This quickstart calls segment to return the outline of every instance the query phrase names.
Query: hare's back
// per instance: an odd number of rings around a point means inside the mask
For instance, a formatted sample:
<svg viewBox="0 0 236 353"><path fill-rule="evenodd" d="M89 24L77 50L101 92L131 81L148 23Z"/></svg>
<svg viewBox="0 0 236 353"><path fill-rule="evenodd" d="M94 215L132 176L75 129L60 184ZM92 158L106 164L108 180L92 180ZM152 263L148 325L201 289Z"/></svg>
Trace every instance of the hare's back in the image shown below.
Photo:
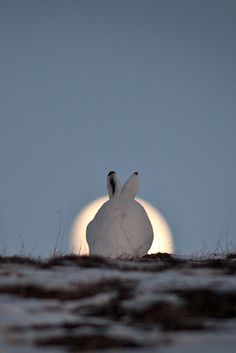
<svg viewBox="0 0 236 353"><path fill-rule="evenodd" d="M134 200L123 198L113 198L104 204L98 212L94 219L97 225L97 229L108 230L108 237L115 236L121 238L123 233L126 238L133 243L138 243L143 241L143 239L148 239L153 240L153 233L152 226L145 210L139 203Z"/></svg>
<svg viewBox="0 0 236 353"><path fill-rule="evenodd" d="M113 198L106 202L99 210L92 221L87 228L87 239L91 253L101 254L107 256L118 257L125 253L134 256L142 256L147 252L151 245L153 238L153 232L151 224L147 215L143 207L136 201L123 198Z"/></svg>

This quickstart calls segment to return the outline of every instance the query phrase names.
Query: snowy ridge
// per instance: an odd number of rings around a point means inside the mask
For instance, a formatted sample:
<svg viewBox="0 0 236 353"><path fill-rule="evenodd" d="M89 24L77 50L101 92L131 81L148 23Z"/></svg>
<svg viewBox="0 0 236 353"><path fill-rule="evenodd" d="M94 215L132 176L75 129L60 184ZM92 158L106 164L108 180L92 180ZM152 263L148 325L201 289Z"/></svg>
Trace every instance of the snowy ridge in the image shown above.
<svg viewBox="0 0 236 353"><path fill-rule="evenodd" d="M202 349L209 349L218 341L217 348L222 342L222 353L226 335L234 348L236 343L236 259L234 255L222 258L198 260L176 258L167 254L156 254L133 260L112 260L96 257L63 256L44 261L17 257L0 257L0 352L31 352L80 351L98 351L115 352L126 350L130 351L151 352L158 348L160 352L170 349L172 353L186 347L190 353L199 343ZM229 344L227 352L231 352Z"/></svg>

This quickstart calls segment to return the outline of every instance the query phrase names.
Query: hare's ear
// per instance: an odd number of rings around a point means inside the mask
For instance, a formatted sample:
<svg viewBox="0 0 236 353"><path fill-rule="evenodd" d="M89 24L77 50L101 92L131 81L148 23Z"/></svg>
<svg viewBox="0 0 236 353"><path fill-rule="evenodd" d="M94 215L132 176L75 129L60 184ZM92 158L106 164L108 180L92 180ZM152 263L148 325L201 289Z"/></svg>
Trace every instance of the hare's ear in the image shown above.
<svg viewBox="0 0 236 353"><path fill-rule="evenodd" d="M120 181L116 173L117 172L112 171L108 173L107 180L107 185L109 197L110 199L114 196L119 196L121 191L121 186Z"/></svg>
<svg viewBox="0 0 236 353"><path fill-rule="evenodd" d="M127 198L134 199L138 191L139 185L139 181L138 172L135 172L130 176L123 186L121 190L121 196Z"/></svg>

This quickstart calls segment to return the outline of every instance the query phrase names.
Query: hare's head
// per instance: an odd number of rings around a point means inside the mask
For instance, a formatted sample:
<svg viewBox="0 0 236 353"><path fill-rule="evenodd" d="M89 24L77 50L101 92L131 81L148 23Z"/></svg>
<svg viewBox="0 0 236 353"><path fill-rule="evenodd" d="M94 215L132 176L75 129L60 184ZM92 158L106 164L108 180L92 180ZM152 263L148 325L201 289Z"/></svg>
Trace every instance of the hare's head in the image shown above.
<svg viewBox="0 0 236 353"><path fill-rule="evenodd" d="M134 199L137 193L139 186L139 181L138 172L134 172L128 179L125 183L121 189L121 186L120 181L116 172L112 171L108 173L107 180L107 185L109 197L110 199L113 197L121 197L130 199Z"/></svg>

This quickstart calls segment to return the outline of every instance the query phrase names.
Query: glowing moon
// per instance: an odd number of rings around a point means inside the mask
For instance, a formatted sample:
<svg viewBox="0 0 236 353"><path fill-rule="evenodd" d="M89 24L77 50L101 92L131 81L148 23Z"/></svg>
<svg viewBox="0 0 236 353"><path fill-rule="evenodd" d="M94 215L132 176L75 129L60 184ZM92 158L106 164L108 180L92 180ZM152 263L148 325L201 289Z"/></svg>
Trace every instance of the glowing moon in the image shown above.
<svg viewBox="0 0 236 353"><path fill-rule="evenodd" d="M71 232L71 240L72 252L82 255L89 254L89 250L88 245L86 239L86 228L88 224L94 217L100 207L108 200L108 196L104 196L92 202L79 213L73 224ZM174 251L174 247L172 234L170 228L168 224L162 215L149 203L141 199L137 198L135 199L143 206L147 213L151 222L153 227L154 237L152 245L148 253L165 252L171 253Z"/></svg>

